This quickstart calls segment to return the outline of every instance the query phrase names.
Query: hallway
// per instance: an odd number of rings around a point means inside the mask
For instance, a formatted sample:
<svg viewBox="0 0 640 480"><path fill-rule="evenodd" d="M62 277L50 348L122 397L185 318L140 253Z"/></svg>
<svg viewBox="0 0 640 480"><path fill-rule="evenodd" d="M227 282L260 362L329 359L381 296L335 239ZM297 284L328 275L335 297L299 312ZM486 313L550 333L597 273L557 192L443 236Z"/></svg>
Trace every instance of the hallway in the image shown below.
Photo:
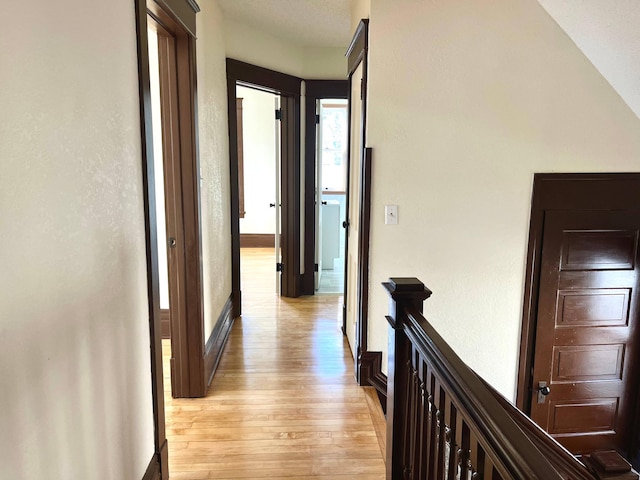
<svg viewBox="0 0 640 480"><path fill-rule="evenodd" d="M170 478L175 480L284 478L289 479L383 479L385 472L382 452L385 439L378 439L374 423L381 429L380 412L370 410L371 396L354 382L352 358L347 344L338 327L340 296L328 295L281 300L275 293L274 257L268 249L242 249L243 317L236 320L207 397L200 399L171 399L168 369L169 342L165 340L165 399L169 448Z"/></svg>

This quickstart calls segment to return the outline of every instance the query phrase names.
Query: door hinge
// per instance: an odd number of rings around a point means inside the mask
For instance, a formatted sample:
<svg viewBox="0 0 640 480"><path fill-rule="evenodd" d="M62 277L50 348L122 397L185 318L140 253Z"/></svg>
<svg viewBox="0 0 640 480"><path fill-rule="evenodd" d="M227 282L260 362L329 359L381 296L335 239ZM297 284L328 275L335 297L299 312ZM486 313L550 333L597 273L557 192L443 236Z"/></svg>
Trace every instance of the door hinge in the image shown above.
<svg viewBox="0 0 640 480"><path fill-rule="evenodd" d="M320 264L316 263L314 265L314 272L318 272L319 270L319 265Z"/></svg>
<svg viewBox="0 0 640 480"><path fill-rule="evenodd" d="M275 112L275 119L277 120L281 120L282 118L282 109L276 109Z"/></svg>
<svg viewBox="0 0 640 480"><path fill-rule="evenodd" d="M282 263L276 263L276 271L278 272L282 272L284 267L284 264Z"/></svg>
<svg viewBox="0 0 640 480"><path fill-rule="evenodd" d="M318 114L316 114L315 120L316 124L320 124L320 115Z"/></svg>
<svg viewBox="0 0 640 480"><path fill-rule="evenodd" d="M361 100L364 100L364 78L363 76L360 80L360 92Z"/></svg>

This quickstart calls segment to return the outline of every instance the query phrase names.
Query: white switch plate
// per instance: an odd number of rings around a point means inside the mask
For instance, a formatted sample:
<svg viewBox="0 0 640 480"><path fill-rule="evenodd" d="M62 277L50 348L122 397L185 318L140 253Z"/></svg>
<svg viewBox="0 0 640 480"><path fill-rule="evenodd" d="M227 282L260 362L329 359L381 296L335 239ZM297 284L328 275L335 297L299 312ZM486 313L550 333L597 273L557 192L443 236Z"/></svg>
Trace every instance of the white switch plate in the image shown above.
<svg viewBox="0 0 640 480"><path fill-rule="evenodd" d="M398 224L398 206L396 205L385 205L385 224L389 225L393 225Z"/></svg>

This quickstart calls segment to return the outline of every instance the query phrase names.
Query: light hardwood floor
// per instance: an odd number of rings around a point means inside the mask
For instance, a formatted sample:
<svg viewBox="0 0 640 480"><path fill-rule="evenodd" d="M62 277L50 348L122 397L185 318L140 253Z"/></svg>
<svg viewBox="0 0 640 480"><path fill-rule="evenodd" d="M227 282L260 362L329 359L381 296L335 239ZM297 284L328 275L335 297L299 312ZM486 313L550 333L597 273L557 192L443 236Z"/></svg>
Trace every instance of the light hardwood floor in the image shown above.
<svg viewBox="0 0 640 480"><path fill-rule="evenodd" d="M243 317L236 320L208 395L200 399L171 399L168 370L169 342L165 340L165 399L169 448L170 478L174 480L225 479L383 479L385 475L383 456L384 443L379 442L375 427L384 429L384 417L362 388L356 385L353 374L353 360L347 344L338 328L340 297L327 295L291 299L279 298L275 293L275 259L269 249L242 249Z"/></svg>

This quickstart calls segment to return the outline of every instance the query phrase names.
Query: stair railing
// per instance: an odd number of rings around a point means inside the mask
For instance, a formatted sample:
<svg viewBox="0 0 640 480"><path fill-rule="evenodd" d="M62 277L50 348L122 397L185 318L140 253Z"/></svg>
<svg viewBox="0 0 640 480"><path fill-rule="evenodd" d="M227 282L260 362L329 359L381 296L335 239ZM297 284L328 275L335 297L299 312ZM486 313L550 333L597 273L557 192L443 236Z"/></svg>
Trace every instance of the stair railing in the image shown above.
<svg viewBox="0 0 640 480"><path fill-rule="evenodd" d="M432 294L417 278L392 278L384 285L390 296L389 329L389 357L387 403L387 478L394 480L512 480L591 480L595 478L585 466L496 392L465 364L422 315L423 301Z"/></svg>

